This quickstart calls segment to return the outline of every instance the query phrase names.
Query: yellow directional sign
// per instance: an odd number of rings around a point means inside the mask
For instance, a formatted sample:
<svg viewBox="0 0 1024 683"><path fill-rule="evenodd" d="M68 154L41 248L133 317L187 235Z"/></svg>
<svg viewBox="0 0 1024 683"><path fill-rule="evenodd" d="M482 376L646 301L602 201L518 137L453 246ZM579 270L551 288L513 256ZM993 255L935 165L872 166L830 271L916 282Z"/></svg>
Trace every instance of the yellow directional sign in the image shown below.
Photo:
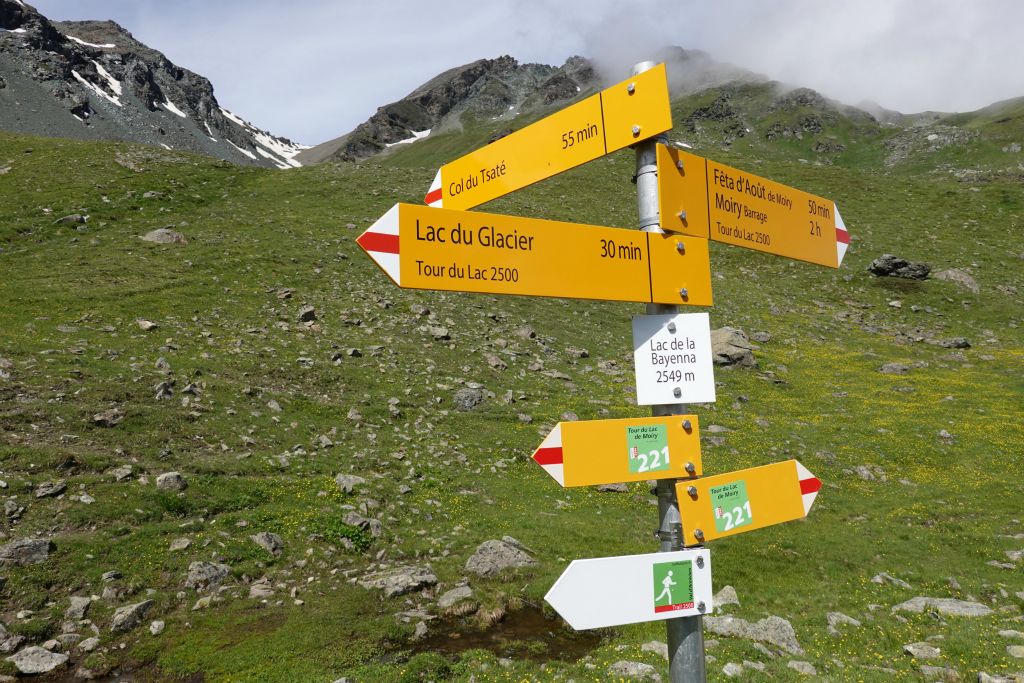
<svg viewBox="0 0 1024 683"><path fill-rule="evenodd" d="M659 65L564 109L441 167L425 199L427 205L449 209L469 209L663 132L672 127L665 66Z"/></svg>
<svg viewBox="0 0 1024 683"><path fill-rule="evenodd" d="M696 415L677 415L673 416L587 421L559 422L533 454L532 458L563 487L581 486L700 476L702 469L698 423Z"/></svg>
<svg viewBox="0 0 1024 683"><path fill-rule="evenodd" d="M782 462L679 483L676 487L684 536L684 545L693 545L801 518L808 513L822 483L795 459Z"/></svg>
<svg viewBox="0 0 1024 683"><path fill-rule="evenodd" d="M394 282L404 288L707 306L712 304L710 269L707 240L690 236L647 233L631 230L402 204L396 204L356 241Z"/></svg>
<svg viewBox="0 0 1024 683"><path fill-rule="evenodd" d="M849 234L834 202L686 152L658 145L657 160L660 196L661 229L700 237L835 268L839 268L849 243Z"/></svg>

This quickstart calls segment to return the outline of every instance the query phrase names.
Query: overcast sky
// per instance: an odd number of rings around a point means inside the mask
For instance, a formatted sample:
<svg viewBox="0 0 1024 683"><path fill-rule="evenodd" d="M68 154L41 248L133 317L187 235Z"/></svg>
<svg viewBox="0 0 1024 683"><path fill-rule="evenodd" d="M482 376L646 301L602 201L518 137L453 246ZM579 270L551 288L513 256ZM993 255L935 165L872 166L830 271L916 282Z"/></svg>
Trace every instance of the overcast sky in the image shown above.
<svg viewBox="0 0 1024 683"><path fill-rule="evenodd" d="M623 79L631 64L644 58L646 46L674 45L705 50L715 57L790 84L809 87L853 105L868 100L902 112L975 110L998 100L1024 95L1021 43L1024 36L1024 0L618 0L363 0L26 0L51 19L113 19L174 62L211 79L220 104L265 129L309 145L346 133L384 104L395 101L441 71L479 59L509 54L521 61L560 65L573 53L619 63Z"/></svg>

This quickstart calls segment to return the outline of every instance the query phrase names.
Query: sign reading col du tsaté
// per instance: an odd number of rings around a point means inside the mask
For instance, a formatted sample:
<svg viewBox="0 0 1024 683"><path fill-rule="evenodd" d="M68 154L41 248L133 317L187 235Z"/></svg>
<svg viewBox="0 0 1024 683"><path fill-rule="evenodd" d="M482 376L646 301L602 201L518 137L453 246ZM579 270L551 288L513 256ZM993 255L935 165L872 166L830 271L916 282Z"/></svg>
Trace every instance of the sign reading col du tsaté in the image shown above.
<svg viewBox="0 0 1024 683"><path fill-rule="evenodd" d="M633 324L634 359L638 405L656 405L686 403L707 403L716 401L709 317L707 313L687 314L654 315L634 316Z"/></svg>

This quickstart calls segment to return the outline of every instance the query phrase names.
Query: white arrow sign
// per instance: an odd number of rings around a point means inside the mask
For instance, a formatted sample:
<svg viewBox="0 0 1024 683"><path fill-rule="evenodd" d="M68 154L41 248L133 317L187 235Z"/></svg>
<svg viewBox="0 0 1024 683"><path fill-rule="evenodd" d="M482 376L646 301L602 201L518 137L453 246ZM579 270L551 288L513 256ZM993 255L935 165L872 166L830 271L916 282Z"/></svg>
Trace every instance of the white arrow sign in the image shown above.
<svg viewBox="0 0 1024 683"><path fill-rule="evenodd" d="M682 551L579 560L572 561L544 598L574 629L581 630L707 614L712 611L712 584L709 549L700 548Z"/></svg>

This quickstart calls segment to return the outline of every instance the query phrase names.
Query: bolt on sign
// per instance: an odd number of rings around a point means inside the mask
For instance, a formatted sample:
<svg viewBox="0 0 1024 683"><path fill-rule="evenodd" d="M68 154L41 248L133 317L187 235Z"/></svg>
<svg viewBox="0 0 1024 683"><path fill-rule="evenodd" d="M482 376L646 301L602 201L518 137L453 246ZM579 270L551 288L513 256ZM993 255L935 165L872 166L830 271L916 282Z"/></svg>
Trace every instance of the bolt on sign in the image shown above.
<svg viewBox="0 0 1024 683"><path fill-rule="evenodd" d="M702 472L698 420L696 415L676 415L660 417L561 422L547 435L531 457L563 487L582 486L700 476Z"/></svg>
<svg viewBox="0 0 1024 683"><path fill-rule="evenodd" d="M849 234L834 202L728 166L662 145L657 145L657 159L661 228L670 232L686 234L835 268L839 268L849 243Z"/></svg>
<svg viewBox="0 0 1024 683"><path fill-rule="evenodd" d="M795 459L781 462L678 483L676 487L685 545L696 545L709 541L806 517L821 487L821 482Z"/></svg>
<svg viewBox="0 0 1024 683"><path fill-rule="evenodd" d="M475 212L457 211L398 203L355 241L396 284L404 288L672 304L711 305L711 281L707 239Z"/></svg>
<svg viewBox="0 0 1024 683"><path fill-rule="evenodd" d="M441 167L425 198L426 205L448 209L469 209L661 133L672 127L666 72L663 64L602 91Z"/></svg>

